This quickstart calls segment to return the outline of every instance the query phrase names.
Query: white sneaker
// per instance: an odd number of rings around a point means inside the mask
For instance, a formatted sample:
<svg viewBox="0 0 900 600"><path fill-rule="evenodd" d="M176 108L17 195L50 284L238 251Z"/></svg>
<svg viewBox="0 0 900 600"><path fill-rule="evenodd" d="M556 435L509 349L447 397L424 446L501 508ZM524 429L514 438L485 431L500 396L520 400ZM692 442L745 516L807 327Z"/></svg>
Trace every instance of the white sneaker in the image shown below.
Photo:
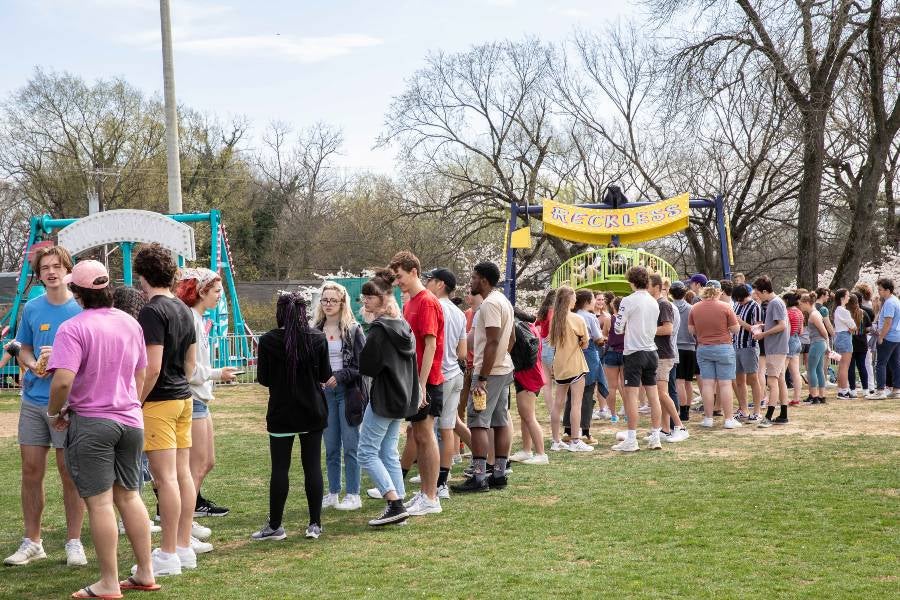
<svg viewBox="0 0 900 600"><path fill-rule="evenodd" d="M714 426L714 422L713 418L708 417L704 417L704 418L701 423L702 428L703 427L710 428Z"/></svg>
<svg viewBox="0 0 900 600"><path fill-rule="evenodd" d="M592 413L592 420L602 420L601 411L597 409L594 409Z"/></svg>
<svg viewBox="0 0 900 600"><path fill-rule="evenodd" d="M323 509L331 507L335 507L339 501L338 494L334 493L328 493L323 497L322 504Z"/></svg>
<svg viewBox="0 0 900 600"><path fill-rule="evenodd" d="M509 457L509 461L514 462L523 462L533 456L533 452L529 451L521 450L515 453Z"/></svg>
<svg viewBox="0 0 900 600"><path fill-rule="evenodd" d="M65 550L67 558L67 566L82 566L87 564L87 561L82 543L79 539L73 539L66 542L65 546Z"/></svg>
<svg viewBox="0 0 900 600"><path fill-rule="evenodd" d="M338 510L349 511L360 509L362 506L360 495L356 494L347 494L343 500L334 507Z"/></svg>
<svg viewBox="0 0 900 600"><path fill-rule="evenodd" d="M151 567L155 577L178 575L182 574L182 563L177 553L168 555L164 559L161 548L155 548L151 554ZM131 574L135 575L137 571L137 565L134 565L131 570Z"/></svg>
<svg viewBox="0 0 900 600"><path fill-rule="evenodd" d="M900 398L900 388L894 388L890 394L889 395L890 398Z"/></svg>
<svg viewBox="0 0 900 600"><path fill-rule="evenodd" d="M523 461L523 464L534 465L545 465L549 464L549 459L547 454L537 454L525 461Z"/></svg>
<svg viewBox="0 0 900 600"><path fill-rule="evenodd" d="M599 415L601 420L608 420L611 418L612 414L608 408L605 407L599 411Z"/></svg>
<svg viewBox="0 0 900 600"><path fill-rule="evenodd" d="M382 499L383 497L381 493L378 488L369 488L366 493L369 498L376 499Z"/></svg>
<svg viewBox="0 0 900 600"><path fill-rule="evenodd" d="M423 495L421 491L414 494L408 501L404 502L404 507L408 509L418 502Z"/></svg>
<svg viewBox="0 0 900 600"><path fill-rule="evenodd" d="M570 443L569 447L569 451L574 452L592 452L594 449L594 447L587 444L579 438L579 439Z"/></svg>
<svg viewBox="0 0 900 600"><path fill-rule="evenodd" d="M878 390L869 393L865 397L866 399L873 400L879 400L886 399L888 396L884 390Z"/></svg>
<svg viewBox="0 0 900 600"><path fill-rule="evenodd" d="M417 502L407 508L408 514L412 516L423 516L429 514L441 513L442 509L439 498L431 500L424 494L420 494Z"/></svg>
<svg viewBox="0 0 900 600"><path fill-rule="evenodd" d="M450 499L450 492L449 488L447 484L439 485L437 489L439 499Z"/></svg>
<svg viewBox="0 0 900 600"><path fill-rule="evenodd" d="M416 484L420 484L421 482L421 475L418 474L409 479L410 483Z"/></svg>
<svg viewBox="0 0 900 600"><path fill-rule="evenodd" d="M203 541L208 540L211 535L211 529L207 527L200 525L195 520L192 524L191 536Z"/></svg>
<svg viewBox="0 0 900 600"><path fill-rule="evenodd" d="M668 436L663 436L663 441L670 443L676 443L681 442L689 438L689 433L686 428L680 428L676 427Z"/></svg>
<svg viewBox="0 0 900 600"><path fill-rule="evenodd" d="M569 444L561 441L555 441L551 444L550 451L568 451L569 447Z"/></svg>
<svg viewBox="0 0 900 600"><path fill-rule="evenodd" d="M28 564L34 560L46 559L47 557L41 542L35 542L28 538L23 538L21 545L16 552L8 557L4 561L5 565L23 566Z"/></svg>
<svg viewBox="0 0 900 600"><path fill-rule="evenodd" d="M654 433L648 443L651 450L657 450L662 448L660 437L659 433Z"/></svg>
<svg viewBox="0 0 900 600"><path fill-rule="evenodd" d="M734 418L728 418L724 423L724 429L735 429L740 428L743 426L741 422Z"/></svg>
<svg viewBox="0 0 900 600"><path fill-rule="evenodd" d="M200 540L195 537L191 536L190 541L190 547L194 552L196 554L201 554L211 552L213 549L213 544Z"/></svg>
<svg viewBox="0 0 900 600"><path fill-rule="evenodd" d="M635 452L639 450L639 447L636 439L630 439L632 440L626 439L617 444L612 446L611 449L615 451L622 452Z"/></svg>
<svg viewBox="0 0 900 600"><path fill-rule="evenodd" d="M182 569L195 569L197 566L197 556L195 552L191 547L181 548L176 546L176 555L180 562Z"/></svg>
<svg viewBox="0 0 900 600"><path fill-rule="evenodd" d="M638 412L641 414L649 414L651 411L649 405L645 404L643 405L642 405L638 408Z"/></svg>

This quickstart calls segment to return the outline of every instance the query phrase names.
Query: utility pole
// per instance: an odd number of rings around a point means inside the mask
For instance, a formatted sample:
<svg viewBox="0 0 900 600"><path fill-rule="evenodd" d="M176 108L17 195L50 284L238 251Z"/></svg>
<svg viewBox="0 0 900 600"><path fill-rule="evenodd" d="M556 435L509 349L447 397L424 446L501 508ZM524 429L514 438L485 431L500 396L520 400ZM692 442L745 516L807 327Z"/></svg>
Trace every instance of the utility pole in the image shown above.
<svg viewBox="0 0 900 600"><path fill-rule="evenodd" d="M164 90L167 154L168 194L169 214L182 213L182 201L180 171L179 138L176 101L171 28L170 7L169 0L160 0L161 31L163 62Z"/></svg>

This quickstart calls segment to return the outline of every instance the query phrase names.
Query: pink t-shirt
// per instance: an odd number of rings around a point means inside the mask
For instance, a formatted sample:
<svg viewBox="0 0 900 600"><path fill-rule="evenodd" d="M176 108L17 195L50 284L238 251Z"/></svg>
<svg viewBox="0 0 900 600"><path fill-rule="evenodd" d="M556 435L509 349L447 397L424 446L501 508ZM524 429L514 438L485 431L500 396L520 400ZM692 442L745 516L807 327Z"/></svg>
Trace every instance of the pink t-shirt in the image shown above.
<svg viewBox="0 0 900 600"><path fill-rule="evenodd" d="M71 410L81 416L114 420L130 427L143 428L142 411L135 384L134 372L147 367L147 358L142 329L135 319L123 312L112 308L86 310L63 323L58 329L47 370L65 369L76 373L68 400Z"/></svg>

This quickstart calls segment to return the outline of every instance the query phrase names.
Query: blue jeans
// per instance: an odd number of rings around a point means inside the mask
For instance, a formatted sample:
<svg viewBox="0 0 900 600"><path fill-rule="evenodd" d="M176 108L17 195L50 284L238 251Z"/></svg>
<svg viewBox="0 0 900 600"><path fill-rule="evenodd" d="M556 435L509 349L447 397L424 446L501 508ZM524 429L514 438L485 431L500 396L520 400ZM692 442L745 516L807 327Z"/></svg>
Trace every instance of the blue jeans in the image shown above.
<svg viewBox="0 0 900 600"><path fill-rule="evenodd" d="M807 375L809 382L809 387L814 388L825 388L824 365L825 357L827 350L827 345L825 341L820 340L811 344L809 349L807 371Z"/></svg>
<svg viewBox="0 0 900 600"><path fill-rule="evenodd" d="M399 434L403 419L395 419L378 416L373 412L371 403L366 407L359 436L358 453L358 460L361 467L367 472L382 495L386 495L390 491L395 491L402 499L405 495L405 489L402 471L400 464L398 448Z"/></svg>
<svg viewBox="0 0 900 600"><path fill-rule="evenodd" d="M900 342L893 342L886 340L882 343L877 345L876 350L877 356L877 360L875 368L876 386L878 390L884 390L886 386L888 364L891 369L893 377L893 384L894 388L900 388Z"/></svg>
<svg viewBox="0 0 900 600"><path fill-rule="evenodd" d="M327 426L324 432L324 439L326 454L326 465L329 493L338 494L341 489L341 450L343 446L344 472L346 493L358 495L360 490L360 469L357 457L357 450L359 442L359 428L350 426L346 420L345 411L345 388L339 384L334 389L324 388L328 411L328 417Z"/></svg>

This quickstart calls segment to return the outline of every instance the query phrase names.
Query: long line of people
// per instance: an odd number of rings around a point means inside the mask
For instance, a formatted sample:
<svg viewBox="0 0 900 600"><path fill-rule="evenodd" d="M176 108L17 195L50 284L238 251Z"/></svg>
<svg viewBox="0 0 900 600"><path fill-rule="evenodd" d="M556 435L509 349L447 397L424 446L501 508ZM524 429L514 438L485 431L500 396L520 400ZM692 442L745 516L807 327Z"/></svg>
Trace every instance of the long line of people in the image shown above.
<svg viewBox="0 0 900 600"><path fill-rule="evenodd" d="M833 318L826 307L829 290L775 294L770 278L718 282L698 273L685 282L670 282L638 265L625 273L633 292L624 298L563 286L548 293L535 318L514 309L499 288L500 269L485 261L472 268L465 314L449 297L457 288L456 274L442 268L423 273L418 257L404 250L362 287L364 325L355 320L347 290L335 282L324 283L314 314L300 293L283 293L276 302L276 328L259 338L258 382L269 390L266 420L271 462L268 519L250 538L261 542L286 539L283 519L294 439L298 438L309 517L306 538L322 536L322 509L362 509L361 471L375 483L366 495L385 500L384 510L367 522L376 528L443 511L441 499L507 487L510 462L544 466L550 462L535 405L542 393L550 416L550 451L593 452L598 441L590 432L592 420L607 420L618 429L612 451L637 452L640 414L649 414L650 428L644 440L650 450L687 440L696 376L704 427L713 427L719 414L726 430L753 424L763 428L788 422L788 406L800 404L801 362L806 365L810 404L825 403L828 357L838 357L837 398L855 397L856 371L869 399L886 398L889 377L896 398L900 391L900 306L891 279L879 279L877 299L866 286L836 292ZM67 516L67 563L87 564L80 535L85 504L102 578L72 596L119 598L123 589L159 590L156 578L197 567L197 555L211 551L210 530L193 520L198 516L223 516L229 510L201 496L200 488L214 464L214 435L209 410L215 382L235 379L235 369L212 369L203 313L220 301L221 279L208 269L178 269L168 251L151 244L137 253L134 266L144 297L113 290L105 266L93 260L74 263L63 247L41 248L32 264L48 294L27 304L17 338L20 364L26 369L19 427L22 466L23 542L5 564L23 565L46 557L40 534L44 473L50 446L56 450ZM139 493L148 464L162 528L159 547L150 551L151 522ZM125 580L118 580L116 508L138 563ZM521 426L523 448L512 455L513 429L509 409L513 384ZM465 445L472 451L463 482L449 485L450 473ZM407 476L414 464L418 470L419 492L407 495ZM395 285L406 295L402 310L394 298ZM406 443L401 456L399 438L406 424ZM328 490L322 471L323 439Z"/></svg>

